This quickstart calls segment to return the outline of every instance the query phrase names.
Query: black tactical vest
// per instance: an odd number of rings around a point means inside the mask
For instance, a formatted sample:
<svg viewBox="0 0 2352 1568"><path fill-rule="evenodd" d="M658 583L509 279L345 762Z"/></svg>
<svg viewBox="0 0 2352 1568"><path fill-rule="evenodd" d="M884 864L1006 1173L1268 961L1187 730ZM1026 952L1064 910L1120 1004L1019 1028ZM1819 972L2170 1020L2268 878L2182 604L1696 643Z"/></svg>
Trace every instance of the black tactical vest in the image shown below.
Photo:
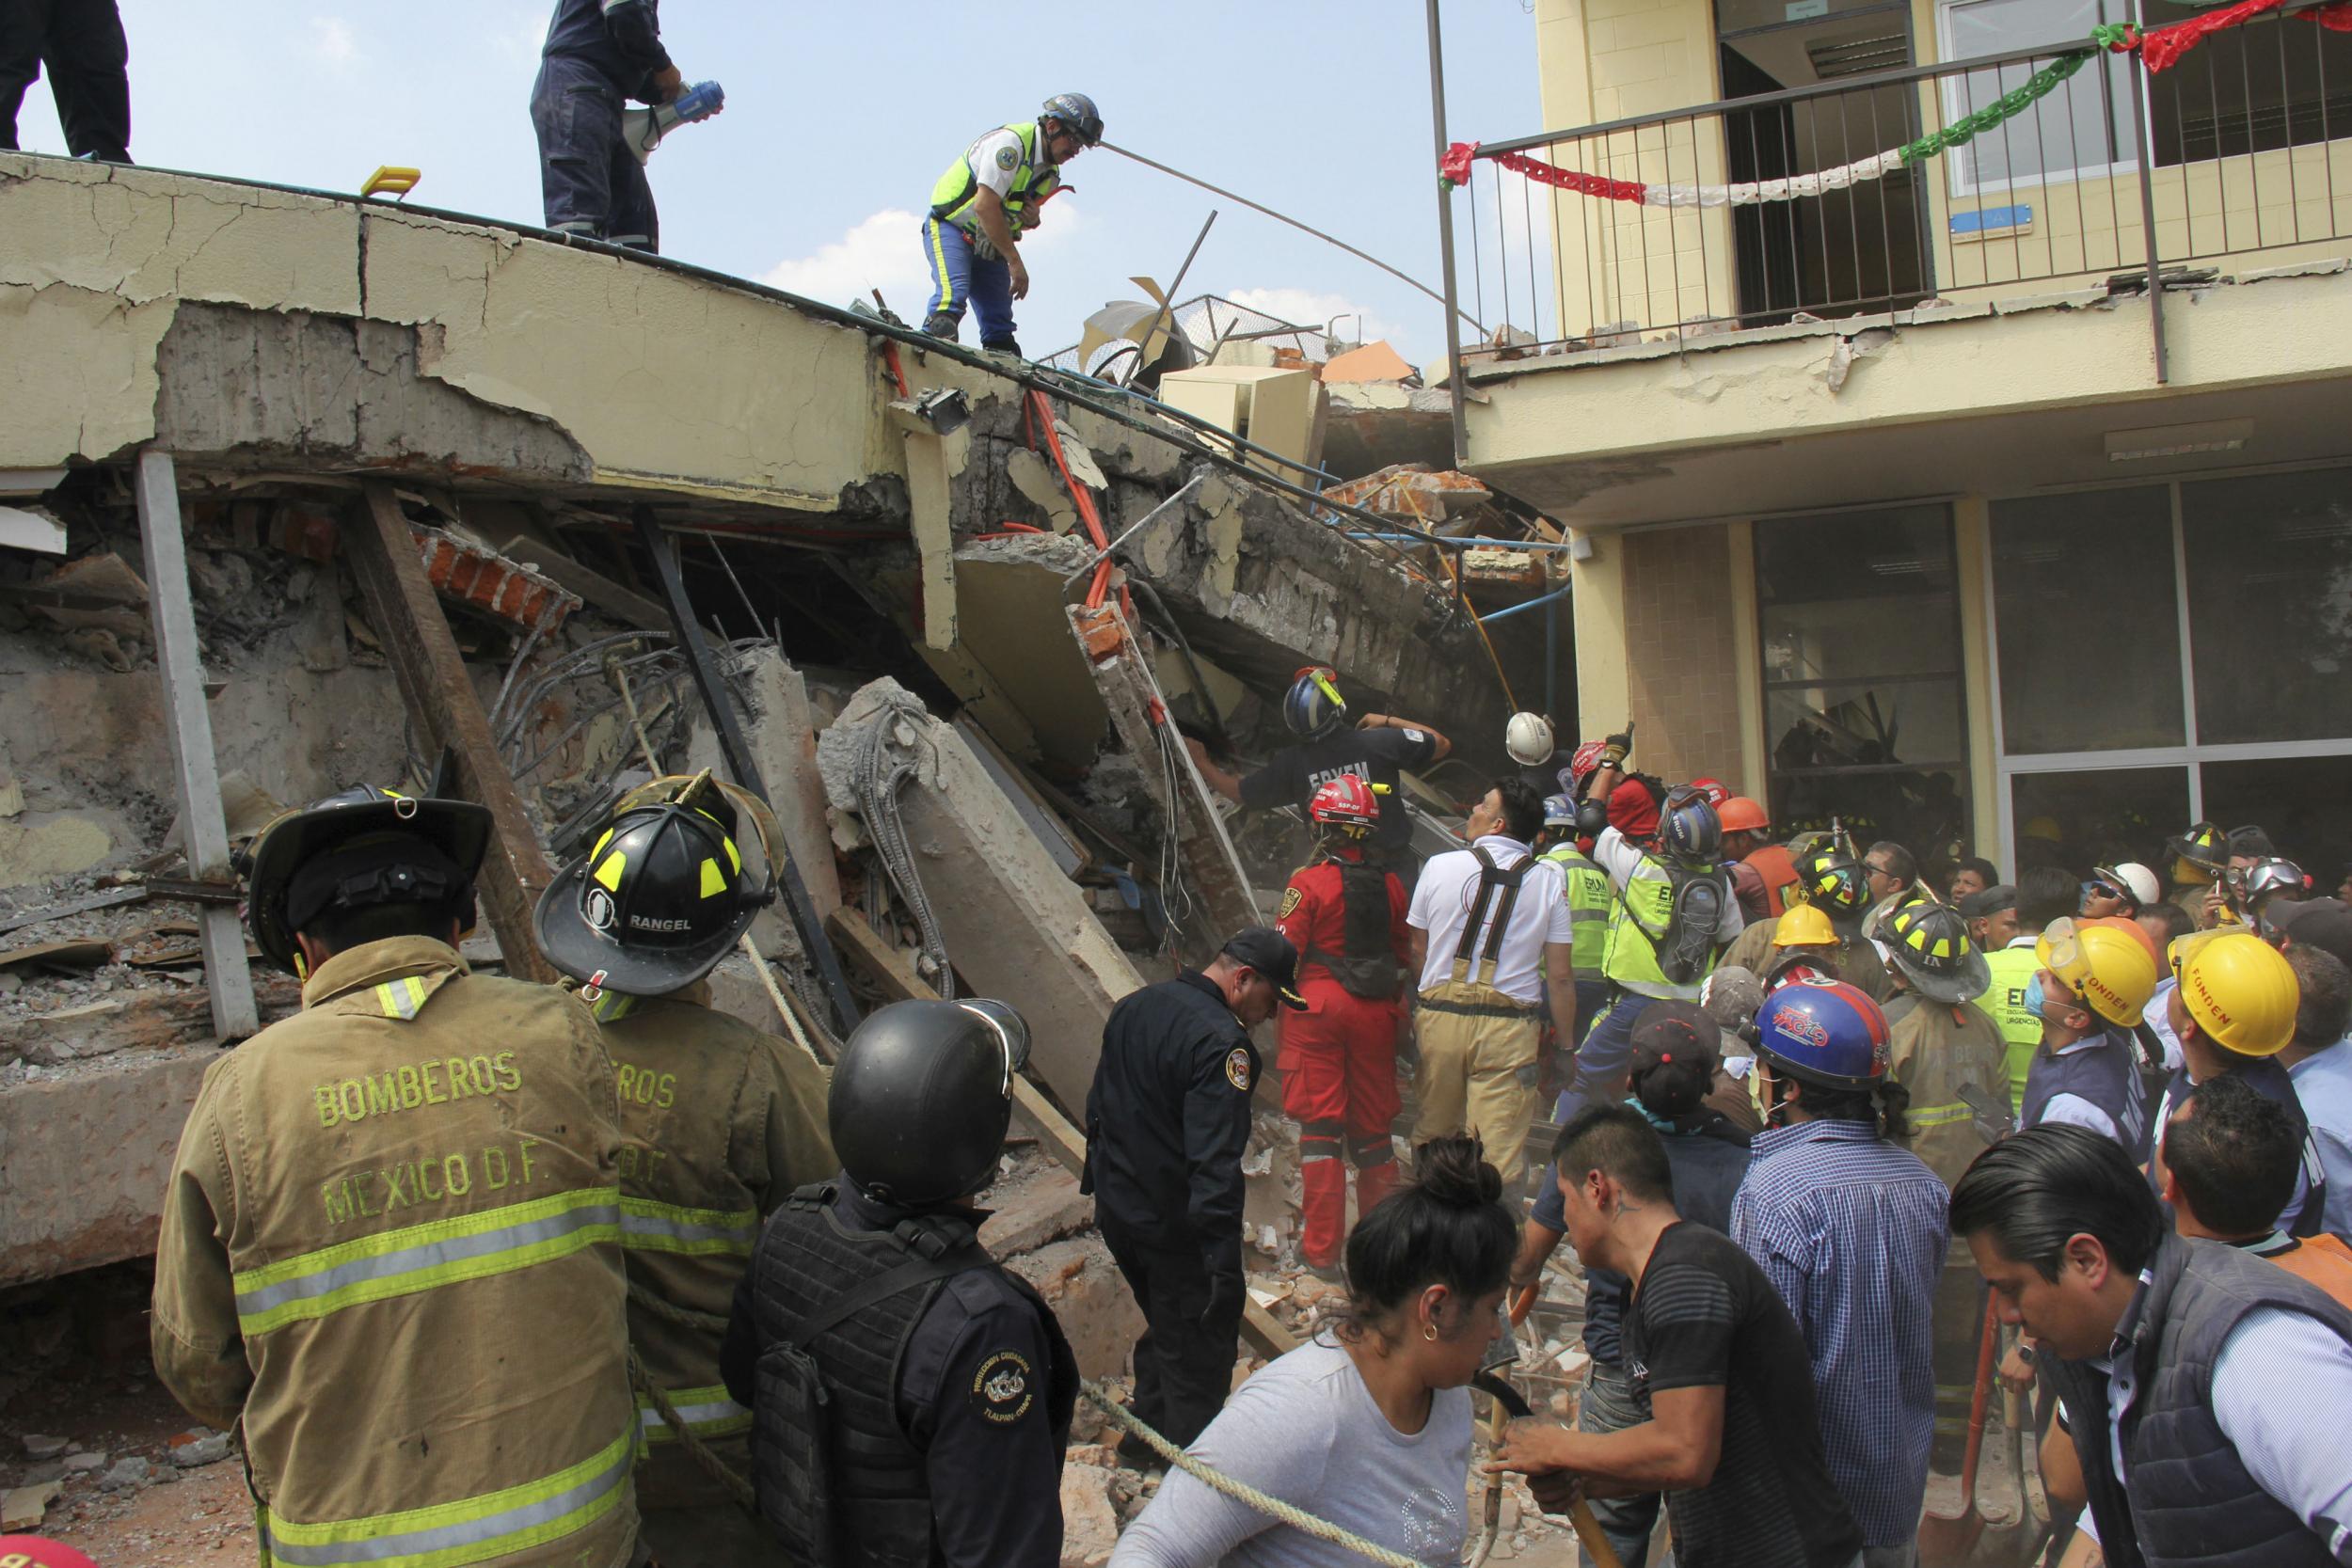
<svg viewBox="0 0 2352 1568"><path fill-rule="evenodd" d="M994 1266L963 1219L946 1215L910 1216L887 1231L856 1231L846 1227L834 1209L834 1186L803 1186L769 1220L753 1263L760 1355L753 1436L753 1471L761 1511L794 1563L928 1568L934 1555L925 1456L900 1429L897 1384L905 1348L951 1273ZM920 1280L863 1305L809 1337L798 1331L891 1272L927 1262ZM1058 1366L1057 1383L1073 1381Z"/></svg>
<svg viewBox="0 0 2352 1568"><path fill-rule="evenodd" d="M1389 871L1382 865L1361 862L1339 861L1343 907L1342 939L1345 952L1337 954L1317 950L1311 955L1328 969L1344 990L1356 997L1376 1001L1393 1000L1401 989L1401 974L1391 938L1391 911L1388 888Z"/></svg>

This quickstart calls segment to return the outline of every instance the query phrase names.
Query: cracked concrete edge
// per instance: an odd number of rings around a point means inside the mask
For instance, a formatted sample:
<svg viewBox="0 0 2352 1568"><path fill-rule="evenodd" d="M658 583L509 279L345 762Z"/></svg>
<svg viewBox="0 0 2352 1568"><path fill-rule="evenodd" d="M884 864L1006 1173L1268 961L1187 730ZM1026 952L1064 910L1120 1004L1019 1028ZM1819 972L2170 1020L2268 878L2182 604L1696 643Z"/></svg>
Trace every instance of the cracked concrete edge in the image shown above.
<svg viewBox="0 0 2352 1568"><path fill-rule="evenodd" d="M875 427L875 372L864 336L752 293L475 224L193 176L0 152L0 230L43 237L38 252L20 245L0 256L0 359L57 367L36 385L0 388L0 466L50 466L66 459L102 460L156 436L157 350L186 302L382 322L413 330L415 376L439 381L489 407L547 420L587 452L603 482L820 513L903 466Z"/></svg>

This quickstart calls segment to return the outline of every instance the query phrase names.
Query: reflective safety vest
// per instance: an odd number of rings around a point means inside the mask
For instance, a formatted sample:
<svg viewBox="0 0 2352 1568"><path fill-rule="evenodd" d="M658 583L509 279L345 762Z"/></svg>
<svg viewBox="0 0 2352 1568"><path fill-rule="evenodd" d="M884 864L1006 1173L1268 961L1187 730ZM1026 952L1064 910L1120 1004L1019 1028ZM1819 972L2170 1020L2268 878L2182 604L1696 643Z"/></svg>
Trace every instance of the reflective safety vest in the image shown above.
<svg viewBox="0 0 2352 1568"><path fill-rule="evenodd" d="M1791 894L1801 879L1794 860L1783 845L1766 845L1745 857L1744 863L1759 874L1765 889L1769 915L1775 917L1785 913L1789 906Z"/></svg>
<svg viewBox="0 0 2352 1568"><path fill-rule="evenodd" d="M637 1426L628 1385L613 1073L586 1008L552 988L473 974L447 944L414 936L365 943L324 962L304 986L305 1012L272 1026L209 1067L174 1162L158 1243L151 1335L158 1374L192 1412L217 1428L241 1420L263 1560L325 1568L452 1568L476 1562L625 1564L637 1528L632 1479Z"/></svg>
<svg viewBox="0 0 2352 1568"><path fill-rule="evenodd" d="M2026 990L2041 967L2033 942L1986 953L1992 983L1974 1004L1990 1017L2006 1043L2007 1078L2014 1110L2023 1111L2027 1073L2042 1037L2042 1020L2025 1007Z"/></svg>
<svg viewBox="0 0 2352 1568"><path fill-rule="evenodd" d="M1035 224L1037 208L1060 186L1059 166L1039 163L1039 127L1035 120L1001 127L1015 134L1022 150L1003 199L1008 223L1016 236ZM930 209L930 216L972 233L977 224L973 214L980 186L973 162L981 142L994 132L975 140L935 182Z"/></svg>
<svg viewBox="0 0 2352 1568"><path fill-rule="evenodd" d="M1711 941L1699 969L1685 982L1669 981L1661 966L1656 946L1669 938L1677 883L1667 867L1654 856L1645 856L1611 911L1602 973L1624 990L1653 998L1697 1001L1706 978L1721 960L1724 943ZM1737 901L1727 876L1716 870L1693 874L1715 877L1722 882L1723 907L1737 911Z"/></svg>
<svg viewBox="0 0 2352 1568"><path fill-rule="evenodd" d="M1615 897L1607 874L1571 843L1564 843L1547 849L1541 858L1560 865L1565 875L1565 898L1569 911L1573 942L1573 963L1580 978L1594 979L1600 977L1607 954L1609 926Z"/></svg>
<svg viewBox="0 0 2352 1568"><path fill-rule="evenodd" d="M763 1218L796 1189L836 1169L826 1119L827 1076L803 1051L708 1006L709 986L699 984L668 996L640 999L608 991L594 1006L614 1070L620 1116L621 1232L630 1287L628 1335L651 1383L661 1390L694 1439L738 1474L748 1471L751 1413L731 1401L720 1379L719 1350L735 1287L744 1272ZM637 1392L641 1458L637 1481L641 1506L650 1509L731 1504L726 1493L693 1459L646 1390Z"/></svg>

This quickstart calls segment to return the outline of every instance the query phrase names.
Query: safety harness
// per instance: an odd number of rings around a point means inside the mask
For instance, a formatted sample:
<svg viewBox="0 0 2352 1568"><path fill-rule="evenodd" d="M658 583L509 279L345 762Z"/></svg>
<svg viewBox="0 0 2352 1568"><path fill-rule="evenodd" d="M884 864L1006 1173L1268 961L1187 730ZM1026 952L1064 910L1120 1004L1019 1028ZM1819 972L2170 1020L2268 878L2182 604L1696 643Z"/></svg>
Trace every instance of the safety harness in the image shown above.
<svg viewBox="0 0 2352 1568"><path fill-rule="evenodd" d="M1508 927L1527 870L1536 863L1532 854L1506 867L1499 865L1485 846L1474 846L1471 850L1481 866L1479 888L1453 956L1452 980L1455 983L1474 983L1492 989ZM1422 1009L1476 1017L1523 1018L1540 1013L1535 1006L1469 1003L1423 995L1419 1001ZM1477 950L1477 935L1491 907L1494 913L1482 952Z"/></svg>

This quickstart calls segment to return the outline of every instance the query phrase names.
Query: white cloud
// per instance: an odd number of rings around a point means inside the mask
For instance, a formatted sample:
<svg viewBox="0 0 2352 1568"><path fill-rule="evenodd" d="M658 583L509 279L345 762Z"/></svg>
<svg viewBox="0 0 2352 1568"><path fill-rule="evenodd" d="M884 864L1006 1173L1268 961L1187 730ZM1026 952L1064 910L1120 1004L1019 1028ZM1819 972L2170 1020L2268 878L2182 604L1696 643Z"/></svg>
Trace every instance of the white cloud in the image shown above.
<svg viewBox="0 0 2352 1568"><path fill-rule="evenodd" d="M870 300L870 290L880 289L894 310L911 321L919 315L929 296L930 279L920 230L921 216L912 212L895 208L878 212L857 223L838 239L822 245L811 255L781 261L762 276L761 282L825 303L842 304L851 299ZM1023 245L1029 256L1057 247L1082 228L1076 212L1065 199L1053 202L1044 225Z"/></svg>
<svg viewBox="0 0 2352 1568"><path fill-rule="evenodd" d="M548 25L544 7L526 6L507 9L501 14L485 14L485 37L491 50L498 57L516 64L536 64L541 55Z"/></svg>
<svg viewBox="0 0 2352 1568"><path fill-rule="evenodd" d="M1335 336L1343 341L1368 341L1395 336L1401 329L1376 313L1367 313L1359 304L1342 294L1287 287L1261 287L1228 291L1222 296L1235 303L1307 328L1336 325Z"/></svg>
<svg viewBox="0 0 2352 1568"><path fill-rule="evenodd" d="M315 17L311 19L311 54L320 60L333 67L348 67L357 60L359 51L355 33L349 24L338 18Z"/></svg>

